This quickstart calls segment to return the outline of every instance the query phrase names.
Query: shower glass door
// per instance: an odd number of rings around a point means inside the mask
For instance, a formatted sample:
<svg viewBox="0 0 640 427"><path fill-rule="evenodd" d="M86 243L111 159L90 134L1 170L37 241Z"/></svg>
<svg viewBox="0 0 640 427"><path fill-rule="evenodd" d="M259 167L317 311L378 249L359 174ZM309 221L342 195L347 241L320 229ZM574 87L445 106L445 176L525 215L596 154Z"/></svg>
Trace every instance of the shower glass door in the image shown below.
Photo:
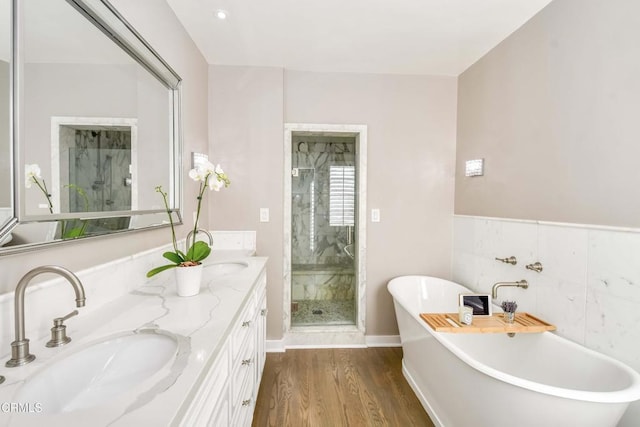
<svg viewBox="0 0 640 427"><path fill-rule="evenodd" d="M356 317L356 234L357 202L355 137L297 135L292 133L292 204L291 255L292 259L291 278L291 326L354 325Z"/></svg>

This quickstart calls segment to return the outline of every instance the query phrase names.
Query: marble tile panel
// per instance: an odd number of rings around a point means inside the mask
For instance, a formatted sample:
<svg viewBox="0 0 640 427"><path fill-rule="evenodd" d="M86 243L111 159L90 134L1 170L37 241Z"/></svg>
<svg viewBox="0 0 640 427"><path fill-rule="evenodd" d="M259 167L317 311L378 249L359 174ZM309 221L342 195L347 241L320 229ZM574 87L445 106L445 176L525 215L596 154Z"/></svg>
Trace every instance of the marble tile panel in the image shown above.
<svg viewBox="0 0 640 427"><path fill-rule="evenodd" d="M210 230L214 241L212 249L217 250L242 250L251 252L255 252L257 239L256 238L256 231L214 230Z"/></svg>
<svg viewBox="0 0 640 427"><path fill-rule="evenodd" d="M453 246L454 251L461 253L474 253L476 226L476 221L479 221L472 217L454 217Z"/></svg>
<svg viewBox="0 0 640 427"><path fill-rule="evenodd" d="M315 282L313 274L301 274L293 273L292 276L292 292L291 296L292 300L299 300L312 299L311 296L315 294Z"/></svg>
<svg viewBox="0 0 640 427"><path fill-rule="evenodd" d="M549 322L556 325L558 334L580 344L585 344L586 293L584 282L579 283L557 280L551 277L540 276L536 281L530 281L530 291L537 295L537 305L530 308L523 306L523 310L529 311Z"/></svg>
<svg viewBox="0 0 640 427"><path fill-rule="evenodd" d="M599 230L589 230L588 249L588 273L587 282L589 287L595 291L604 293L635 302L640 304L640 233L618 232Z"/></svg>
<svg viewBox="0 0 640 427"><path fill-rule="evenodd" d="M455 282L472 289L478 289L478 268L477 264L479 260L479 256L465 251L461 251L454 249L452 264L452 280Z"/></svg>
<svg viewBox="0 0 640 427"><path fill-rule="evenodd" d="M640 372L640 349L638 345L640 341L640 312L637 302L609 294L598 292L590 288L587 294L586 327L586 337L585 344L589 347L618 359Z"/></svg>
<svg viewBox="0 0 640 427"><path fill-rule="evenodd" d="M586 283L587 278L588 230L584 229L545 225L540 225L538 228L538 258L532 262L538 261L542 263L543 267L541 275L554 278L558 280L576 283Z"/></svg>

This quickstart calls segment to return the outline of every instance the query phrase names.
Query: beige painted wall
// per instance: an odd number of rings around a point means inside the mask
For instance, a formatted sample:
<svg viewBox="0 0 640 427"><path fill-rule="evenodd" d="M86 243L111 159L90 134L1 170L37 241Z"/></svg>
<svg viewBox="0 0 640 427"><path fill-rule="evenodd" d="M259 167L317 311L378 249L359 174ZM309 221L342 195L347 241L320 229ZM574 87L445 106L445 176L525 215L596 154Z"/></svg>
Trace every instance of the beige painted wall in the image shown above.
<svg viewBox="0 0 640 427"><path fill-rule="evenodd" d="M184 126L183 132L184 138L185 152L206 151L208 138L207 103L207 66L206 62L165 1L156 0L141 0L133 2L126 0L112 0L111 2L122 14L177 72L183 78L183 93L182 106ZM0 292L13 291L19 278L31 268L43 264L59 264L77 270L163 244L169 242L170 234L167 229L142 232L96 239L90 239L84 242L71 242L30 253L5 256L0 255ZM191 212L195 210L197 186L186 184L185 189L185 199L186 224L191 224ZM180 226L178 232L181 238L189 231L185 226ZM183 164L186 171L190 163L189 156L185 156ZM205 217L204 226L208 225Z"/></svg>
<svg viewBox="0 0 640 427"><path fill-rule="evenodd" d="M639 227L640 223L640 198L636 197L640 175L636 160L640 155L640 129L638 118L640 107L640 56L638 49L640 34L640 2L633 0L600 1L556 0L515 33L461 75L459 79L457 163L455 213L489 216ZM485 176L481 178L463 177L464 160L485 158Z"/></svg>
<svg viewBox="0 0 640 427"><path fill-rule="evenodd" d="M210 198L210 227L217 230L257 230L257 255L270 257L267 264L268 290L268 338L275 339L281 337L283 254L283 154L283 69L276 68L209 66L209 81L210 159L221 164L231 179L231 186ZM259 223L259 208L270 208L270 223Z"/></svg>
<svg viewBox="0 0 640 427"><path fill-rule="evenodd" d="M456 78L443 77L310 73L275 69L210 66L210 95L211 151L216 159L228 164L227 168L238 183L238 193L229 192L223 196L229 203L217 203L212 214L213 227L217 229L258 229L258 253L270 256L268 294L269 302L268 339L282 339L283 189L283 123L368 124L368 207L381 209L381 223L368 223L367 248L367 335L396 335L397 329L392 301L386 289L386 282L394 276L406 274L428 274L448 278L451 273L451 227L453 204L456 108ZM272 221L266 224L258 222L259 207L270 207Z"/></svg>

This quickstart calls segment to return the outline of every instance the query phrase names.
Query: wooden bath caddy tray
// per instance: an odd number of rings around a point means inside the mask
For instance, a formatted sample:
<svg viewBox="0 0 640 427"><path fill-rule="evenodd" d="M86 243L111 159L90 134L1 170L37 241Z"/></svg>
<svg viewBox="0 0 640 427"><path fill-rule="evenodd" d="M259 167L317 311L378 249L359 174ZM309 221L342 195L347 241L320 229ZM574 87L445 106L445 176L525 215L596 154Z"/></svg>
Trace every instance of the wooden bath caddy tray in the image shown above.
<svg viewBox="0 0 640 427"><path fill-rule="evenodd" d="M467 325L463 324L458 321L458 313L421 313L420 316L432 329L438 332L465 333L535 333L555 330L556 327L526 312L516 313L514 323L510 324L506 323L502 317L502 313L489 316L474 316L472 325Z"/></svg>

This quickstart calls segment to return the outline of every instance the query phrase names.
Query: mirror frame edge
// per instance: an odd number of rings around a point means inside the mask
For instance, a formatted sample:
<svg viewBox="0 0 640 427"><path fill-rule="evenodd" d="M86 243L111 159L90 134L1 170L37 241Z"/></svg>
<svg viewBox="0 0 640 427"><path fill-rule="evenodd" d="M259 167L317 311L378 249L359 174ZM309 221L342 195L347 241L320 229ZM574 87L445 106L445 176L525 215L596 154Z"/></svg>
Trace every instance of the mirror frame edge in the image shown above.
<svg viewBox="0 0 640 427"><path fill-rule="evenodd" d="M16 62L17 48L17 40L15 28L17 27L17 0L11 0L9 4L9 14L10 18L9 35L9 45L10 51L9 62L9 134L8 141L9 145L8 150L11 160L9 173L10 199L12 204L11 209L12 216L7 219L4 223L0 224L0 240L11 233L13 229L18 223L17 197L15 167L16 152L15 127L15 115L14 111L15 103L15 70L14 66ZM2 247L0 247L0 255L2 251Z"/></svg>

